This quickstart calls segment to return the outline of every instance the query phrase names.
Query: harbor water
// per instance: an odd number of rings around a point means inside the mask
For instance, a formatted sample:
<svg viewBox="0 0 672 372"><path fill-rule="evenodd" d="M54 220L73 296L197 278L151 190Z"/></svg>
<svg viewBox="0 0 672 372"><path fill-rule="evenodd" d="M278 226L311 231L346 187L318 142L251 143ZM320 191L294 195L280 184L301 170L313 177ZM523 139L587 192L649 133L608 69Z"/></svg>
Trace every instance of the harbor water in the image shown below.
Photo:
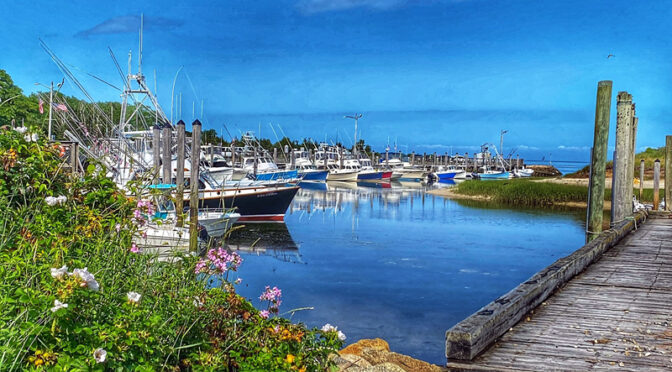
<svg viewBox="0 0 672 372"><path fill-rule="evenodd" d="M313 308L296 312L291 319L317 327L329 322L347 335L346 344L362 339L379 337L388 341L392 350L437 364L445 363L444 348L445 331L489 302L510 290L547 265L579 248L584 243L583 226L585 212L579 210L515 209L479 202L454 201L425 193L425 187L418 183L369 184L364 183L308 184L298 192L286 216L286 224L250 225L235 232L226 244L242 254L244 261L238 272L243 281L237 290L259 307L265 306L257 299L266 285L282 288L283 301L280 312L307 307Z"/></svg>

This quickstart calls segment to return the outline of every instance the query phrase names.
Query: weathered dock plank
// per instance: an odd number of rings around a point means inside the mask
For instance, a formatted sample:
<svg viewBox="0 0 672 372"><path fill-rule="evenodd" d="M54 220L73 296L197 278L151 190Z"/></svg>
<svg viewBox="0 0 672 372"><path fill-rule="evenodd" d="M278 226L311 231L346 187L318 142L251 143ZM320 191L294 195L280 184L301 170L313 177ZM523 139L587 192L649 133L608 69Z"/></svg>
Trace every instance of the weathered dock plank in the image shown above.
<svg viewBox="0 0 672 372"><path fill-rule="evenodd" d="M651 219L622 240L584 271L576 276L542 303L531 311L484 352L469 361L449 359L447 365L450 370L473 371L513 370L524 371L553 370L565 371L602 370L637 371L672 371L672 219Z"/></svg>

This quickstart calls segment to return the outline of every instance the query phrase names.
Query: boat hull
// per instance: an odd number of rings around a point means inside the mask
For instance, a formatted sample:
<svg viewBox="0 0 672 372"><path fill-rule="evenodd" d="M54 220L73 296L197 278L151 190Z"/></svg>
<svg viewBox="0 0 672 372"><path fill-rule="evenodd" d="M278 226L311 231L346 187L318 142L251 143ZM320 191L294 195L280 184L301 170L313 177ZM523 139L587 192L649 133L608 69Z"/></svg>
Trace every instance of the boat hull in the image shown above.
<svg viewBox="0 0 672 372"><path fill-rule="evenodd" d="M485 180L508 179L510 178L510 172L502 172L498 173L482 173L478 174L478 177Z"/></svg>
<svg viewBox="0 0 672 372"><path fill-rule="evenodd" d="M438 180L441 181L450 180L454 179L457 173L458 172L452 171L448 171L450 172L437 172L435 173Z"/></svg>
<svg viewBox="0 0 672 372"><path fill-rule="evenodd" d="M302 181L307 181L322 182L326 181L329 174L329 172L327 171L313 170L315 171L299 171L299 176L301 177Z"/></svg>
<svg viewBox="0 0 672 372"><path fill-rule="evenodd" d="M257 173L256 178L257 181L265 181L288 180L293 180L298 178L298 170L287 170L285 171L274 171L261 173Z"/></svg>
<svg viewBox="0 0 672 372"><path fill-rule="evenodd" d="M199 208L208 209L221 209L234 210L241 215L237 222L283 222L285 213L299 188L298 186L290 186L288 187L264 187L242 188L238 190L226 190L222 196L222 190L208 190L199 192ZM184 200L185 209L189 204L189 199Z"/></svg>
<svg viewBox="0 0 672 372"><path fill-rule="evenodd" d="M367 172L361 172L357 174L357 180L360 181L372 181L379 180L383 179L383 172L369 171L365 171Z"/></svg>
<svg viewBox="0 0 672 372"><path fill-rule="evenodd" d="M334 173L330 172L327 178L328 181L357 181L358 173L356 172L338 173Z"/></svg>

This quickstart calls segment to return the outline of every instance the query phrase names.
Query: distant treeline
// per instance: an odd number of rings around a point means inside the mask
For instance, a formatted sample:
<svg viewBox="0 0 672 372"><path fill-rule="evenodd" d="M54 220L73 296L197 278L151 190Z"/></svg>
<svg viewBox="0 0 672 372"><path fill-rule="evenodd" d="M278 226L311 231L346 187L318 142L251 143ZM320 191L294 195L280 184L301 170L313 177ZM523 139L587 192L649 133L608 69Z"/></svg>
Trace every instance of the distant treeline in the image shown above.
<svg viewBox="0 0 672 372"><path fill-rule="evenodd" d="M15 85L10 75L4 70L0 69L0 126L7 125L36 125L43 128L45 132L48 122L49 89L42 93L33 93L28 96L24 95L22 89ZM97 102L96 105L105 113L106 119L92 103L58 92L57 84L54 84L54 103L63 103L86 125L96 125L104 133L112 134L112 128L120 123L121 107L121 102ZM315 148L316 144L307 139L300 140L284 137L274 142L267 138L258 139L260 146L271 152L276 148L282 153L286 145L293 148L303 148L307 150ZM149 128L156 122L156 112L144 104L130 122L131 126L130 130L141 130ZM232 141L236 140L236 145L240 145L240 138L223 136L217 133L216 129L207 129L202 132L202 144L209 144L230 146ZM62 139L65 126L59 123L54 114L53 131L57 139ZM125 116L128 121L136 110L136 105L128 103ZM358 147L371 155L373 149L362 140L358 140ZM43 114L39 113L40 97L42 97ZM340 146L342 143L334 143Z"/></svg>

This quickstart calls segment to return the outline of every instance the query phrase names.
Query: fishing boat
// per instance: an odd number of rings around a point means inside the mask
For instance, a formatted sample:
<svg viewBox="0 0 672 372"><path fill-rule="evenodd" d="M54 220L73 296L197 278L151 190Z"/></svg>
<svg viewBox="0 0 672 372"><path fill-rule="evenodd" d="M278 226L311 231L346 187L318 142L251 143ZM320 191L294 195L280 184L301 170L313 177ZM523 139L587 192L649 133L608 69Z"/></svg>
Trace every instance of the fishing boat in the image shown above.
<svg viewBox="0 0 672 372"><path fill-rule="evenodd" d="M280 184L273 186L253 186L215 189L209 187L199 188L199 209L233 210L241 215L236 222L283 222L285 214L299 187L300 186L287 186ZM189 196L185 194L184 204L185 208L189 206Z"/></svg>
<svg viewBox="0 0 672 372"><path fill-rule="evenodd" d="M205 228L209 237L217 238L222 236L239 220L241 216L239 213L222 210L199 209L198 218L199 224Z"/></svg>
<svg viewBox="0 0 672 372"><path fill-rule="evenodd" d="M515 169L513 172L514 177L524 178L529 177L530 177L534 174L534 170L532 169L523 168L521 169Z"/></svg>
<svg viewBox="0 0 672 372"><path fill-rule="evenodd" d="M317 182L326 182L329 172L326 170L319 170L312 162L308 157L301 156L295 158L295 166L298 171L298 176L302 182L306 181Z"/></svg>
<svg viewBox="0 0 672 372"><path fill-rule="evenodd" d="M478 179L487 180L508 179L512 177L511 173L507 171L501 170L487 170L485 171L477 174Z"/></svg>

